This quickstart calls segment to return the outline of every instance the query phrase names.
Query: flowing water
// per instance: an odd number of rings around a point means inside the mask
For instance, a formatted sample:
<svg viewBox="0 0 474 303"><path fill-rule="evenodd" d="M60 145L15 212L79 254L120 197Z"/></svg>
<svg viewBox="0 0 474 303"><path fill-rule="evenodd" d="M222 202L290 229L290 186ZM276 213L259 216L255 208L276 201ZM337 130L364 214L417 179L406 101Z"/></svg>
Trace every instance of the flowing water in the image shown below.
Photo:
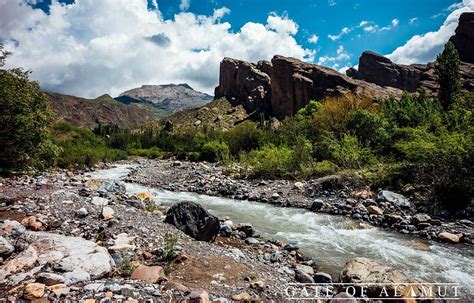
<svg viewBox="0 0 474 303"><path fill-rule="evenodd" d="M410 236L384 230L380 228L364 229L352 229L354 222L346 217L315 213L300 209L276 207L268 204L215 197L185 192L171 192L132 183L126 183L127 193L132 194L146 191L151 193L162 205L171 205L180 201L193 201L200 204L211 213L219 217L229 216L234 223L251 223L261 236L268 239L274 239L286 241L295 240L300 242L303 253L313 258L317 264L321 266L321 270L337 276L345 263L350 259L357 256L370 258L380 263L394 267L412 276L418 277L431 282L446 282L461 283L461 290L467 300L474 299L474 251L467 245L447 245L432 241L428 242L420 240ZM93 174L94 178L103 179L118 180L124 177L129 173L131 166L121 165L115 168L99 171Z"/></svg>

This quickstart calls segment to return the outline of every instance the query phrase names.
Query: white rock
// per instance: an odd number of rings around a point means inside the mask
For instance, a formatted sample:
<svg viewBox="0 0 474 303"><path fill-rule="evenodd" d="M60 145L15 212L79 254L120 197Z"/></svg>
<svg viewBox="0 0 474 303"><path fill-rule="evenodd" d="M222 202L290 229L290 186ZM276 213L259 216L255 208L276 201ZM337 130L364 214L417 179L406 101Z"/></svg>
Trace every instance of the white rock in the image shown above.
<svg viewBox="0 0 474 303"><path fill-rule="evenodd" d="M111 208L107 206L102 209L101 215L104 220L109 220L113 218L114 216L114 210Z"/></svg>
<svg viewBox="0 0 474 303"><path fill-rule="evenodd" d="M85 271L79 268L71 272L69 272L64 274L65 282L66 285L72 285L81 282L85 282L90 281L90 275Z"/></svg>
<svg viewBox="0 0 474 303"><path fill-rule="evenodd" d="M14 252L14 248L4 237L0 236L0 256L7 256Z"/></svg>
<svg viewBox="0 0 474 303"><path fill-rule="evenodd" d="M91 201L91 203L97 206L104 206L108 205L109 202L108 199L100 197L93 197Z"/></svg>
<svg viewBox="0 0 474 303"><path fill-rule="evenodd" d="M114 245L108 248L111 250L116 251L128 251L133 250L137 247L133 244L129 244L136 238L134 237L129 237L127 233L122 233L118 235L114 241Z"/></svg>

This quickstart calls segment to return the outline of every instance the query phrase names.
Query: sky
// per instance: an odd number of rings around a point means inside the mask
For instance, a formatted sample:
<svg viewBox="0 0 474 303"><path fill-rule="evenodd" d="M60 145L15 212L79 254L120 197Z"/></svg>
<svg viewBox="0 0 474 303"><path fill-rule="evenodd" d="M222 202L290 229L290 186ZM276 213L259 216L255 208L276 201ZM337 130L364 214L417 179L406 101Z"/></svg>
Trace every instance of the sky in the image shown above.
<svg viewBox="0 0 474 303"><path fill-rule="evenodd" d="M7 67L22 67L32 71L31 78L39 81L44 90L91 98L107 93L115 97L126 90L148 84L187 83L196 89L211 94L218 83L220 61L226 56L249 61L269 60L276 54L294 57L308 62L327 66L342 72L358 63L358 59L363 51L370 50L386 55L395 62L402 64L426 63L434 60L456 28L460 13L474 10L474 0L0 0L0 43L12 54L7 61Z"/></svg>

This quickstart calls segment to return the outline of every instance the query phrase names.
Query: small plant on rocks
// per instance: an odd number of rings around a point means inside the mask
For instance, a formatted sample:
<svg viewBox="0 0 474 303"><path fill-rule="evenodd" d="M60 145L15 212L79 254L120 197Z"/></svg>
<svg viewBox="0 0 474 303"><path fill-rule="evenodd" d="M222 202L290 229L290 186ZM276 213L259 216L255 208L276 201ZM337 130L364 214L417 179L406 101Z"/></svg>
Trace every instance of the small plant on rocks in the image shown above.
<svg viewBox="0 0 474 303"><path fill-rule="evenodd" d="M174 250L175 245L177 244L178 238L177 234L171 232L167 232L164 237L163 246L163 253L162 255L164 260L172 260L175 256L176 258L176 253Z"/></svg>

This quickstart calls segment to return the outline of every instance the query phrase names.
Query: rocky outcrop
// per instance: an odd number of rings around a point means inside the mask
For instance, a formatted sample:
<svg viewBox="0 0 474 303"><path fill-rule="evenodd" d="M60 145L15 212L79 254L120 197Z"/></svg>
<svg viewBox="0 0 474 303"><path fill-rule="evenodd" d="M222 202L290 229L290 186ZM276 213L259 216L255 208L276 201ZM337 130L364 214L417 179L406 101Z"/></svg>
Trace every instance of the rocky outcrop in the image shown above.
<svg viewBox="0 0 474 303"><path fill-rule="evenodd" d="M371 51L365 51L359 59L359 68L356 73L354 69L345 73L356 79L360 79L369 82L382 86L388 86L397 88L411 92L415 92L420 85L421 81L427 78L426 72L430 68L426 65L419 64L409 65L401 65L393 63L391 60L381 55Z"/></svg>
<svg viewBox="0 0 474 303"><path fill-rule="evenodd" d="M366 82L353 79L332 69L313 64L309 64L293 58L279 56L275 56L272 60L273 67L271 80L272 94L272 111L275 116L280 119L286 116L293 115L300 109L307 105L309 101L313 99L318 100L333 96L339 96L347 94L351 94L363 97L378 97L401 94L397 89L385 88Z"/></svg>
<svg viewBox="0 0 474 303"><path fill-rule="evenodd" d="M172 206L169 210L166 217L165 222L173 225L188 235L199 241L213 241L218 235L220 228L220 224L218 218L210 214L201 206L193 202L181 202Z"/></svg>
<svg viewBox="0 0 474 303"><path fill-rule="evenodd" d="M256 111L265 112L271 112L271 87L269 74L272 68L271 62L265 61L261 61L256 65L252 63L244 61L228 58L224 58L220 66L219 86L215 90L215 99L224 97L235 106L242 105L248 113Z"/></svg>
<svg viewBox="0 0 474 303"><path fill-rule="evenodd" d="M455 35L450 38L450 41L454 44L458 51L461 61L469 63L474 63L474 12L466 12L460 15L458 27L455 32Z"/></svg>

